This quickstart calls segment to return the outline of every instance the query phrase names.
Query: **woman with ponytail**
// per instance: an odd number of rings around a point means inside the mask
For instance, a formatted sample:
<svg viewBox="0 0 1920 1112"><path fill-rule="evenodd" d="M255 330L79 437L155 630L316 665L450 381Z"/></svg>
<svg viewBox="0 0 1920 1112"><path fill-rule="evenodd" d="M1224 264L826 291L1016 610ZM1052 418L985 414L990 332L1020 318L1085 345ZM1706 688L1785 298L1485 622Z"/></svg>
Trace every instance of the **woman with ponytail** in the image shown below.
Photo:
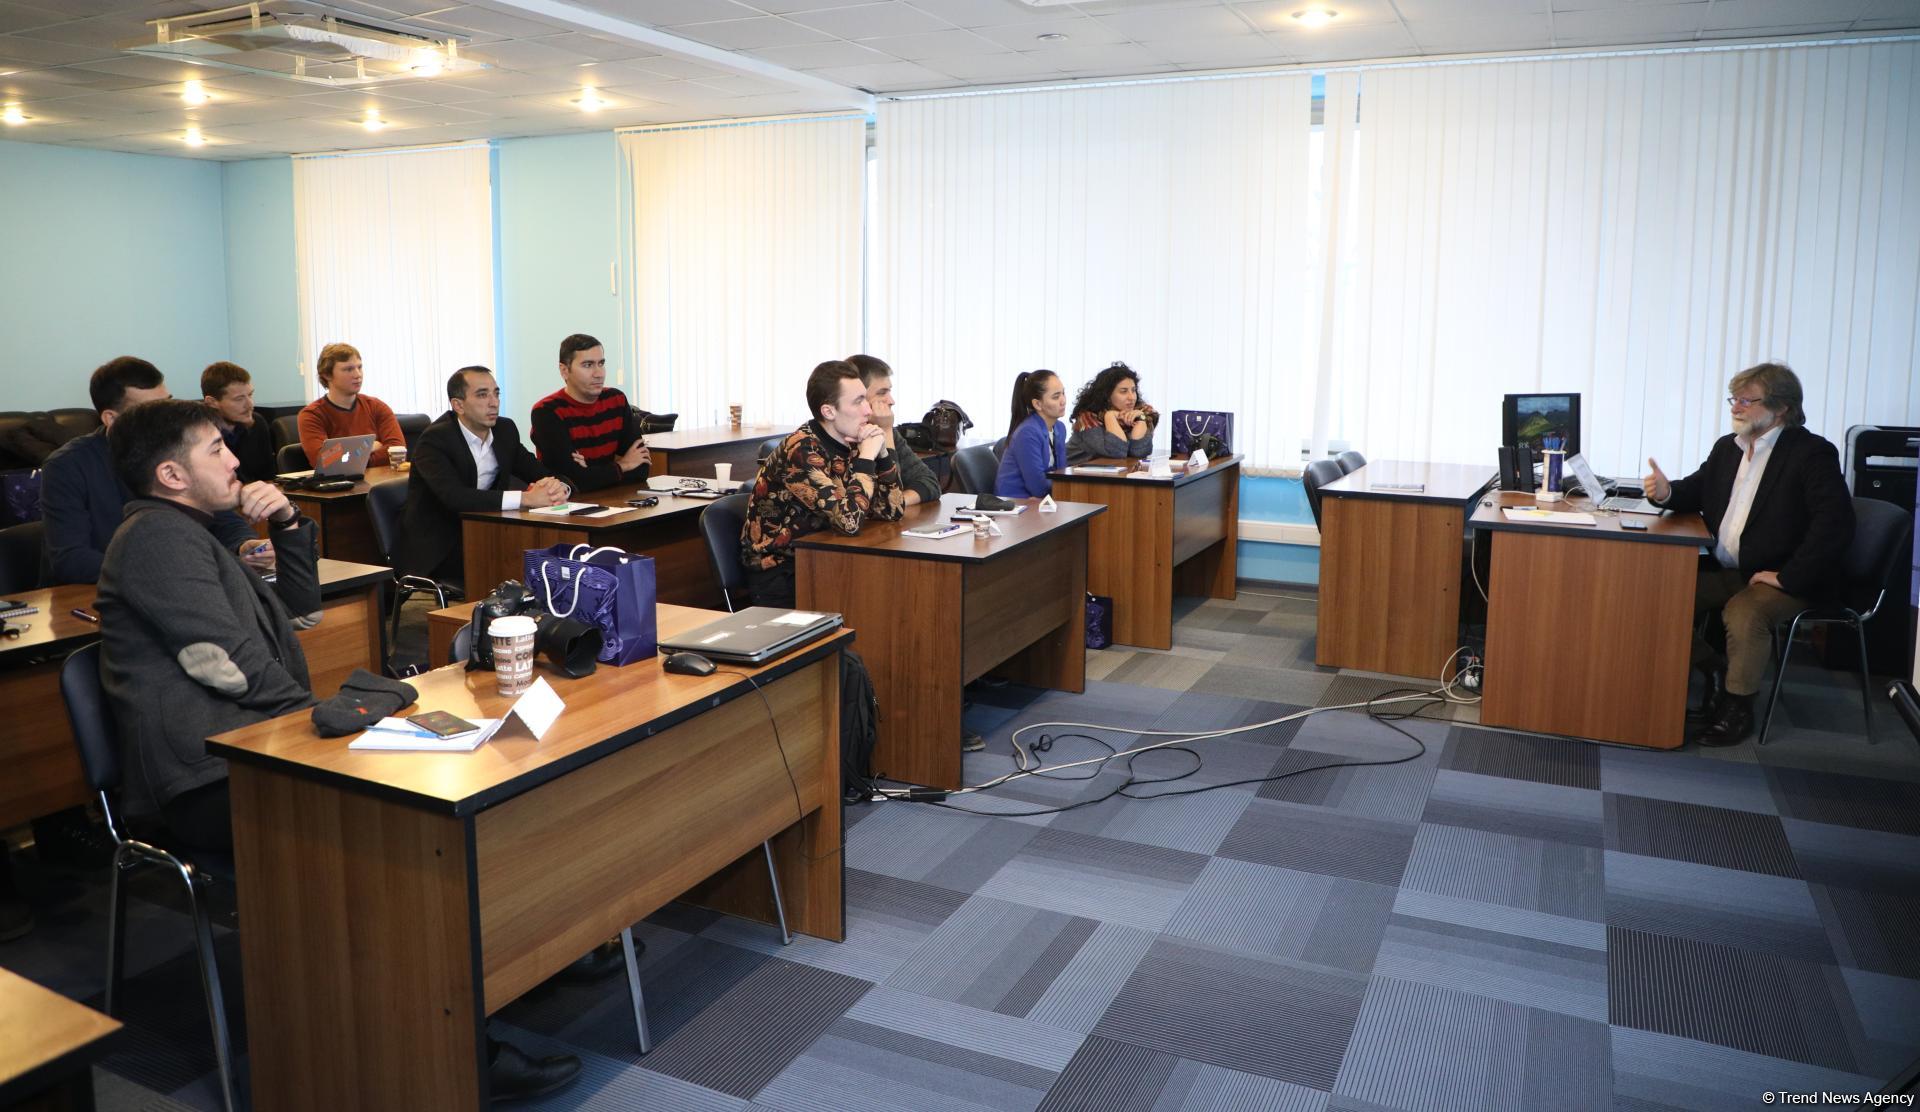
<svg viewBox="0 0 1920 1112"><path fill-rule="evenodd" d="M1059 377L1047 369L1021 373L1014 384L1007 444L996 475L994 494L1007 498L1045 497L1051 491L1048 471L1065 467L1067 434L1062 420L1066 409L1064 388Z"/></svg>

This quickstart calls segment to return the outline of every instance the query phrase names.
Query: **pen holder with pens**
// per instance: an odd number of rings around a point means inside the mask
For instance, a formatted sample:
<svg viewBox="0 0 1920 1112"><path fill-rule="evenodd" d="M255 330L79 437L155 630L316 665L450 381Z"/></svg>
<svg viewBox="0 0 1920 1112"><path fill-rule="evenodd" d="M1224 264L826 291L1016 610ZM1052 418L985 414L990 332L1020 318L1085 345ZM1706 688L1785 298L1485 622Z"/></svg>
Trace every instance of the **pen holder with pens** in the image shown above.
<svg viewBox="0 0 1920 1112"><path fill-rule="evenodd" d="M1557 502L1564 499L1563 470L1565 451L1549 449L1542 452L1543 462L1543 473L1541 487L1535 494L1536 501L1544 502Z"/></svg>

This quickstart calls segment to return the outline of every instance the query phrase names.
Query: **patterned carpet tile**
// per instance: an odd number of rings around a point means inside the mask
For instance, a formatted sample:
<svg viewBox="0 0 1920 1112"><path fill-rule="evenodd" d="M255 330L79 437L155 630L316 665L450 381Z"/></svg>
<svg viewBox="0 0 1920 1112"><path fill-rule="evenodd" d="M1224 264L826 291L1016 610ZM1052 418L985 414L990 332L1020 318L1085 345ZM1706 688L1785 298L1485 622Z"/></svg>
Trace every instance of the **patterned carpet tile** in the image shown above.
<svg viewBox="0 0 1920 1112"><path fill-rule="evenodd" d="M892 802L868 806L872 812L847 833L846 861L849 868L934 885L962 893L970 892L1012 858L1036 833L1034 826L1002 820L980 818L949 810Z"/></svg>
<svg viewBox="0 0 1920 1112"><path fill-rule="evenodd" d="M1457 728L1450 740L1442 767L1450 770L1575 788L1598 789L1600 785L1599 748L1553 739L1486 729Z"/></svg>
<svg viewBox="0 0 1920 1112"><path fill-rule="evenodd" d="M1811 892L1841 965L1901 977L1920 979L1920 890L1910 889L1903 892L1852 889L1826 885L1812 885Z"/></svg>
<svg viewBox="0 0 1920 1112"><path fill-rule="evenodd" d="M577 1045L497 1021L489 1025L490 1033L537 1057L572 1054L581 1059L581 1071L576 1081L561 1091L539 1100L517 1103L510 1107L541 1112L638 1112L669 1107L677 1112L739 1112L752 1106L745 1100L631 1064L628 1060L584 1052Z"/></svg>
<svg viewBox="0 0 1920 1112"><path fill-rule="evenodd" d="M1814 963L1833 963L1835 955L1811 891L1803 880L1653 857L1608 852L1605 863L1606 915L1608 924L1634 930L1737 945Z"/></svg>
<svg viewBox="0 0 1920 1112"><path fill-rule="evenodd" d="M1165 931L1169 935L1318 966L1325 966L1364 976L1371 970L1381 934L1394 902L1395 889L1385 886L1277 868L1226 858L1210 860Z"/></svg>
<svg viewBox="0 0 1920 1112"><path fill-rule="evenodd" d="M756 1108L804 1110L810 1112L982 1112L1034 1109L1054 1082L1056 1073L973 1049L850 1018L841 1018L762 1090L753 1103Z"/></svg>
<svg viewBox="0 0 1920 1112"><path fill-rule="evenodd" d="M1437 686L1437 680L1378 675L1347 670L1338 675L1324 692L1317 704L1323 707L1347 707L1358 715L1371 702L1377 710L1396 713L1419 711L1422 717L1434 720L1453 720L1467 709L1463 704L1414 701L1389 702L1389 698L1431 691Z"/></svg>
<svg viewBox="0 0 1920 1112"><path fill-rule="evenodd" d="M1252 735L1230 735L1188 742L1163 751L1142 753L1130 759L1133 774L1143 780L1164 780L1169 782L1158 786L1146 784L1130 791L1142 795L1175 792L1204 786L1237 785L1249 795L1260 786L1257 782L1276 772L1276 765L1288 754L1286 749ZM1108 766L1119 770L1123 763L1115 760ZM1171 751L1177 748L1186 748L1192 755Z"/></svg>
<svg viewBox="0 0 1920 1112"><path fill-rule="evenodd" d="M1907 781L1839 775L1791 768L1769 767L1768 772L1781 816L1913 836L1920 835L1920 784Z"/></svg>
<svg viewBox="0 0 1920 1112"><path fill-rule="evenodd" d="M1846 1030L1852 1006L1846 1002L1844 981L1834 968L1735 947L1609 927L1609 1022L1847 1072L1856 1072L1858 1064Z"/></svg>
<svg viewBox="0 0 1920 1112"><path fill-rule="evenodd" d="M1162 937L1153 946L1091 1034L1206 1063L1321 1090L1331 1090L1365 993L1366 978Z"/></svg>
<svg viewBox="0 0 1920 1112"><path fill-rule="evenodd" d="M1340 677L1330 672L1303 671L1274 661L1272 666L1264 666L1235 657L1230 657L1211 666L1188 686L1193 693L1251 699L1273 700L1300 705L1322 705L1327 690Z"/></svg>
<svg viewBox="0 0 1920 1112"><path fill-rule="evenodd" d="M1689 861L1700 864L1797 878L1800 874L1779 818L1750 812L1606 793L1607 849L1615 851Z"/></svg>
<svg viewBox="0 0 1920 1112"><path fill-rule="evenodd" d="M1085 834L1049 829L1042 831L978 890L980 895L1148 930L1161 930L1208 859L1202 855ZM1121 806L1121 800L1106 805Z"/></svg>
<svg viewBox="0 0 1920 1112"><path fill-rule="evenodd" d="M1609 1104L1612 1093L1608 1030L1605 1024L1434 986L1376 976L1369 990L1334 1091L1376 1106L1422 1112L1451 1112L1458 1109L1523 1112L1548 1107L1597 1108Z"/></svg>
<svg viewBox="0 0 1920 1112"><path fill-rule="evenodd" d="M1397 886L1412 847L1415 825L1389 822L1291 803L1254 800L1219 848L1218 855L1282 868Z"/></svg>
<svg viewBox="0 0 1920 1112"><path fill-rule="evenodd" d="M100 1063L101 1068L162 1094L180 1092L212 1077L216 1069L210 1024L198 964L190 949L125 980L115 1002L116 1016L125 1025ZM222 994L236 1054L244 1054L246 1046L244 1001L238 971L241 965L238 936L229 932L215 940L215 951L222 977ZM104 993L97 993L81 1001L96 1010L104 1008ZM190 928L179 941L191 944Z"/></svg>
<svg viewBox="0 0 1920 1112"><path fill-rule="evenodd" d="M1562 917L1600 921L1606 912L1602 852L1590 847L1422 822L1418 829L1402 884L1408 890L1495 904Z"/></svg>
<svg viewBox="0 0 1920 1112"><path fill-rule="evenodd" d="M838 943L797 933L790 944L783 944L777 927L731 916L723 917L702 932L703 938L862 979L884 979L923 946L930 933L967 900L962 892L850 868L846 873L846 940Z"/></svg>
<svg viewBox="0 0 1920 1112"><path fill-rule="evenodd" d="M1606 924L1456 897L1423 893L1402 887L1398 893L1394 910L1397 916L1420 919L1478 930L1549 942L1604 953L1606 946Z"/></svg>
<svg viewBox="0 0 1920 1112"><path fill-rule="evenodd" d="M1425 822L1601 848L1605 840L1605 809L1601 792L1591 790L1442 769L1437 771L1421 817Z"/></svg>
<svg viewBox="0 0 1920 1112"><path fill-rule="evenodd" d="M1601 786L1610 793L1770 814L1776 813L1776 805L1766 770L1757 764L1691 759L1675 751L1659 751L1620 747L1600 748Z"/></svg>
<svg viewBox="0 0 1920 1112"><path fill-rule="evenodd" d="M1297 704L1258 698L1243 698L1188 692L1177 697L1150 726L1156 730L1213 730L1234 728L1269 722L1296 714L1313 703ZM1244 740L1276 745L1287 744L1300 727L1300 719L1237 736Z"/></svg>
<svg viewBox="0 0 1920 1112"><path fill-rule="evenodd" d="M1750 1112L1761 1105L1760 1096L1769 1090L1802 1093L1829 1091L1859 1093L1879 1090L1880 1082L1869 1077L1710 1043L1617 1025L1611 1031L1616 1108L1696 1112Z"/></svg>
<svg viewBox="0 0 1920 1112"><path fill-rule="evenodd" d="M1282 1081L1211 1065L1104 1038L1088 1038L1040 1107L1043 1112L1211 1112L1215 1110L1241 1110L1265 1112L1320 1112L1326 1105L1327 1093Z"/></svg>
<svg viewBox="0 0 1920 1112"><path fill-rule="evenodd" d="M1254 797L1250 789L1227 789L1175 796L1148 803L1119 803L1084 808L1060 815L1049 824L1052 828L1207 855L1213 854ZM1182 790L1196 785L1193 780L1162 786L1140 785L1128 790L1143 795ZM1179 755L1138 758L1135 768L1142 775L1154 773L1161 761L1171 765ZM1202 745L1215 746L1221 742L1209 742Z"/></svg>
<svg viewBox="0 0 1920 1112"><path fill-rule="evenodd" d="M1901 978L1850 968L1843 968L1841 972L1854 1005L1864 1038L1890 1052L1897 1060L1892 1068L1869 1068L1867 1072L1888 1077L1913 1057L1915 1047L1920 1047L1920 980Z"/></svg>
<svg viewBox="0 0 1920 1112"><path fill-rule="evenodd" d="M888 988L1025 1018L1099 926L1097 921L975 895L886 980Z"/></svg>
<svg viewBox="0 0 1920 1112"><path fill-rule="evenodd" d="M1389 922L1372 970L1375 975L1552 1011L1599 1023L1607 1022L1607 964L1605 952L1581 945L1539 939L1492 929L1397 914Z"/></svg>
<svg viewBox="0 0 1920 1112"><path fill-rule="evenodd" d="M644 1063L651 1070L738 1097L751 1098L807 1048L872 986L869 982L772 958L741 979L727 994L706 1007L673 1034L658 1041Z"/></svg>
<svg viewBox="0 0 1920 1112"><path fill-rule="evenodd" d="M770 959L761 953L702 937L692 937L648 923L635 931L636 940L647 944L639 967L650 1031L657 1047L731 992ZM639 1057L630 1000L624 979L616 976L591 984L569 984L552 980L533 989L501 1010L497 1017L518 1027L561 1040L609 1058L637 1062Z"/></svg>
<svg viewBox="0 0 1920 1112"><path fill-rule="evenodd" d="M1103 682L1128 685L1167 692L1184 692L1194 688L1217 664L1206 655L1188 655L1181 653L1132 652L1124 662L1104 672Z"/></svg>
<svg viewBox="0 0 1920 1112"><path fill-rule="evenodd" d="M1920 837L1902 836L1844 826L1785 819L1781 822L1803 876L1813 883L1897 893L1920 890Z"/></svg>
<svg viewBox="0 0 1920 1112"><path fill-rule="evenodd" d="M1416 735L1427 748L1426 754L1397 764L1376 763L1306 772L1262 785L1258 792L1262 798L1324 807L1366 817L1404 823L1419 821L1449 729L1441 723L1408 721L1397 725ZM1303 724L1284 758L1272 770L1277 773L1351 762L1387 762L1415 753L1415 742L1363 716L1347 714L1319 714Z"/></svg>

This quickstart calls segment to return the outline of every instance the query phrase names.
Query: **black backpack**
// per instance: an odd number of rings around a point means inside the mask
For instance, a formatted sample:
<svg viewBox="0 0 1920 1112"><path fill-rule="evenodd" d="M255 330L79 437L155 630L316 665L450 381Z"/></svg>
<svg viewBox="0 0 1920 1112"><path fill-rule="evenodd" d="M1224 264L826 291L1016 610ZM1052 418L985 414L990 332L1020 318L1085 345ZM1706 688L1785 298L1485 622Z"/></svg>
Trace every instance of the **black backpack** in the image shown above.
<svg viewBox="0 0 1920 1112"><path fill-rule="evenodd" d="M871 758L877 740L878 704L871 678L863 661L856 652L846 649L841 656L841 700L840 721L843 786L843 798L848 802L856 802L866 798L872 788Z"/></svg>

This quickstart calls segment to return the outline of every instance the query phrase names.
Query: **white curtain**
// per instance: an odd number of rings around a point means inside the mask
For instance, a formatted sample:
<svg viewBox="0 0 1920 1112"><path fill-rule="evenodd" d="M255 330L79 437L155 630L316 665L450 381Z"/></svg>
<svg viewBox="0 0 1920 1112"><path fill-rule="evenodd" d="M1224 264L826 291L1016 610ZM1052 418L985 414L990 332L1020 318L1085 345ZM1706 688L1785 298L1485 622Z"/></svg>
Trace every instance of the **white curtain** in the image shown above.
<svg viewBox="0 0 1920 1112"><path fill-rule="evenodd" d="M489 146L483 144L356 155L295 157L294 190L300 331L306 377L316 397L320 390L312 363L324 345L341 340L355 346L364 357L365 392L385 402L397 413L441 414L446 408L445 381L454 370L467 365L494 366L495 350L494 228Z"/></svg>
<svg viewBox="0 0 1920 1112"><path fill-rule="evenodd" d="M1324 434L1349 438L1371 456L1488 462L1498 438L1502 393L1576 391L1584 395L1585 450L1600 471L1636 475L1649 455L1677 474L1691 469L1728 425L1723 399L1730 373L1771 358L1792 364L1806 387L1809 426L1838 444L1853 423L1912 424L1920 415L1920 389L1913 374L1920 298L1920 89L1914 81L1919 43L1892 42L1382 68L1361 75L1361 159L1346 180L1356 234L1335 240L1351 280L1335 292Z"/></svg>
<svg viewBox="0 0 1920 1112"><path fill-rule="evenodd" d="M1290 74L887 102L880 107L876 135L879 166L878 266L870 290L870 349L894 365L896 394L908 413L942 396L960 402L977 424L973 435L1000 435L1008 425L1012 381L1018 372L1046 366L1060 374L1070 393L1115 359L1140 371L1142 395L1165 414L1177 408L1237 411L1236 446L1256 468L1295 462L1312 418L1307 320L1313 258L1309 216L1310 77ZM1163 422L1156 445L1165 451L1171 432Z"/></svg>
<svg viewBox="0 0 1920 1112"><path fill-rule="evenodd" d="M865 120L864 115L628 130L618 135L628 187L621 191L626 302L624 327L634 366L616 369L631 400L648 410L681 414L681 428L719 424L728 405L740 404L745 422L797 423L806 417L804 381L816 363L856 353L861 347L862 217L864 198Z"/></svg>

